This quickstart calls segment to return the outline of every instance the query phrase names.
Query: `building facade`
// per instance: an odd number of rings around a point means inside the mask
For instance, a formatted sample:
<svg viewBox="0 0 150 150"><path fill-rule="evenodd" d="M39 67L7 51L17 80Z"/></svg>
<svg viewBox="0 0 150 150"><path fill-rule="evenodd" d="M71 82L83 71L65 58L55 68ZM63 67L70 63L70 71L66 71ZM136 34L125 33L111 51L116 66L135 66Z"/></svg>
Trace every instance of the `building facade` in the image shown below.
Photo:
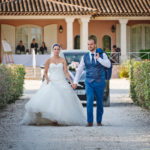
<svg viewBox="0 0 150 150"><path fill-rule="evenodd" d="M87 50L87 42L89 37L91 36L97 40L97 47L103 48L107 50L111 50L114 44L121 49L121 59L124 60L126 59L128 51L132 51L137 52L142 49L150 49L150 0L82 0L0 0L0 41L6 39L11 46L13 53L15 53L15 49L21 39L24 44L26 49L30 49L30 44L33 38L35 38L40 47L43 40L48 48L48 52L50 53L52 44L55 43L59 43L62 47L62 48L67 50L74 49L80 49ZM3 52L2 44L0 44L0 51Z"/></svg>

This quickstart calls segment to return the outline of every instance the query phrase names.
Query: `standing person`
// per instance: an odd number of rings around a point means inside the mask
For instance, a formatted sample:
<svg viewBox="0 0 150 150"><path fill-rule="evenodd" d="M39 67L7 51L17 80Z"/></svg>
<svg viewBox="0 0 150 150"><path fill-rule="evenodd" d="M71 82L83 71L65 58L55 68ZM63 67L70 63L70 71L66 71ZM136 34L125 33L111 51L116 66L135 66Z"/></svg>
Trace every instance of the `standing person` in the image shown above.
<svg viewBox="0 0 150 150"><path fill-rule="evenodd" d="M47 53L47 48L44 41L43 43L42 41L42 44L40 48L41 53L44 54L46 51Z"/></svg>
<svg viewBox="0 0 150 150"><path fill-rule="evenodd" d="M35 50L35 54L37 54L38 45L39 44L35 42L35 39L33 39L31 44L31 48L34 48Z"/></svg>
<svg viewBox="0 0 150 150"><path fill-rule="evenodd" d="M112 63L117 63L117 49L116 45L113 45L112 54L111 53L112 60L111 58Z"/></svg>
<svg viewBox="0 0 150 150"><path fill-rule="evenodd" d="M19 44L16 48L16 54L26 53L25 52L25 46L23 44L22 40L20 40Z"/></svg>
<svg viewBox="0 0 150 150"><path fill-rule="evenodd" d="M66 60L58 55L60 54L60 50L61 48L59 44L55 44L52 46L53 56L46 61L45 68L45 78L46 78L41 87L38 91L30 100L25 106L26 112L24 118L21 123L24 124L49 124L70 125L85 125L86 121L83 108L81 103L79 99L68 82L67 83L66 76L72 85L73 85L73 83L68 72Z"/></svg>
<svg viewBox="0 0 150 150"><path fill-rule="evenodd" d="M93 39L89 39L88 41L88 45L89 53L85 54L83 58L82 58L77 72L75 76L73 88L77 88L77 84L80 78L80 76L82 72L84 69L85 67L86 73L85 85L86 87L87 105L87 122L88 122L87 126L93 126L93 105L94 97L96 97L97 107L97 118L96 116L97 125L100 126L102 125L103 107L103 100L105 84L105 74L104 67L106 67L110 68L111 66L111 64L106 54L105 53L101 54L103 55L103 58L100 57L99 53L96 53L96 41Z"/></svg>

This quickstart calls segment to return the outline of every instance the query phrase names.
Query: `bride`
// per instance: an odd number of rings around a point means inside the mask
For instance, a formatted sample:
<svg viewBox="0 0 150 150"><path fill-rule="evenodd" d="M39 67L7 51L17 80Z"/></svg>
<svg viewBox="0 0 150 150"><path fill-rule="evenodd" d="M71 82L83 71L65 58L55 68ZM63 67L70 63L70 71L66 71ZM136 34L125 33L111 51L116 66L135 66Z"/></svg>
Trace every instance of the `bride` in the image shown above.
<svg viewBox="0 0 150 150"><path fill-rule="evenodd" d="M59 56L61 48L59 44L55 44L52 46L53 52L53 56L46 61L45 68L45 78L46 78L41 87L38 91L29 101L25 106L26 112L23 119L21 123L24 124L34 124L39 125L43 124L60 125L85 125L86 121L83 108L81 103L77 96L70 85L66 80L66 76L72 85L73 85L73 83L71 79L67 70L67 65L65 59Z"/></svg>

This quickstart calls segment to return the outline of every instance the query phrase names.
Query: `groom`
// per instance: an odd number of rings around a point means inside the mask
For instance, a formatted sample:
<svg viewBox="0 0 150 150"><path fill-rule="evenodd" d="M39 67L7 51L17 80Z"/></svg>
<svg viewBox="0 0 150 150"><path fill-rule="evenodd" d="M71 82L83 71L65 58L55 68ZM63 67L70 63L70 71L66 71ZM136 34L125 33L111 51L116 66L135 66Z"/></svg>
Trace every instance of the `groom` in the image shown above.
<svg viewBox="0 0 150 150"><path fill-rule="evenodd" d="M88 45L89 53L85 54L81 61L74 79L74 83L73 87L74 89L78 87L77 86L81 74L85 67L86 73L86 77L85 82L87 101L87 119L88 123L87 126L93 126L93 105L94 97L96 97L97 109L97 115L96 119L97 121L97 125L100 126L102 125L103 105L103 100L105 85L105 76L104 67L110 68L111 64L106 54L104 53L101 54L104 56L100 57L99 53L96 53L96 43L95 39L89 39L88 41Z"/></svg>

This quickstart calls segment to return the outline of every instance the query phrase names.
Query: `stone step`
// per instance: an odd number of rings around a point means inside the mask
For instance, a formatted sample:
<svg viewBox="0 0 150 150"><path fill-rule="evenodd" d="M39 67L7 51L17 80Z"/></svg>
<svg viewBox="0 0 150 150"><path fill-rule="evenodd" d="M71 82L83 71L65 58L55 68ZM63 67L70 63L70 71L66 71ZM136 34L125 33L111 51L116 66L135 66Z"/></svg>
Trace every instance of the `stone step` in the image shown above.
<svg viewBox="0 0 150 150"><path fill-rule="evenodd" d="M35 76L34 73L34 69L31 67L25 67L25 73L26 71L25 79L32 80L41 80L42 79L41 76L41 68L39 67L38 66L35 70Z"/></svg>
<svg viewBox="0 0 150 150"><path fill-rule="evenodd" d="M34 77L34 71L32 67L25 67L25 73L26 71L25 79L38 80L42 80L41 73L41 68L39 67L36 68L36 73ZM113 65L112 74L112 78L119 78L119 65Z"/></svg>

